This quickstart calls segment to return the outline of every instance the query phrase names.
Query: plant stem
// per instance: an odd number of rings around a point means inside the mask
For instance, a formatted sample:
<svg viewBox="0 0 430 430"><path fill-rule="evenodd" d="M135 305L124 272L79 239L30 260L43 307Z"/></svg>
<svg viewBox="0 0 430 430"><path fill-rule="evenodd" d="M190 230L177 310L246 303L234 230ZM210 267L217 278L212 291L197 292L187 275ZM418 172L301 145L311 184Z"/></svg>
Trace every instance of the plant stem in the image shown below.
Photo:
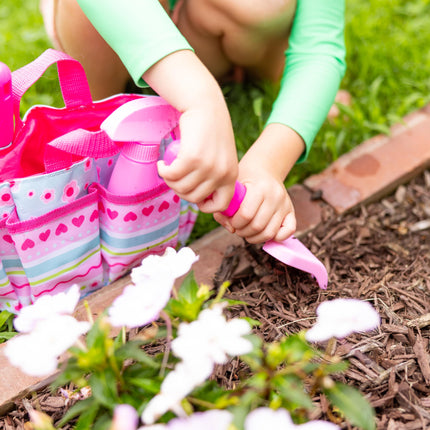
<svg viewBox="0 0 430 430"><path fill-rule="evenodd" d="M160 370L159 376L164 377L166 367L167 367L168 360L170 353L170 348L172 337L172 324L170 318L166 312L162 311L160 315L162 316L166 323L167 334L166 337L166 347L163 358L162 364Z"/></svg>

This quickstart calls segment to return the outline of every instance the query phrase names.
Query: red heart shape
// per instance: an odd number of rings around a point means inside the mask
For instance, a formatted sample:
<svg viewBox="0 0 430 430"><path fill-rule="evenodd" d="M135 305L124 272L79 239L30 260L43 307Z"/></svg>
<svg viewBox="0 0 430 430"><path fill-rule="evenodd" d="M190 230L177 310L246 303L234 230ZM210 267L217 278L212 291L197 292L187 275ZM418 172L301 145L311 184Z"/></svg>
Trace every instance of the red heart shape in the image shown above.
<svg viewBox="0 0 430 430"><path fill-rule="evenodd" d="M152 205L148 207L144 207L142 210L142 214L145 216L149 216L153 211L154 210L154 206Z"/></svg>
<svg viewBox="0 0 430 430"><path fill-rule="evenodd" d="M114 220L118 215L118 212L116 211L112 211L111 209L107 208L107 213L110 219Z"/></svg>
<svg viewBox="0 0 430 430"><path fill-rule="evenodd" d="M48 230L39 234L40 241L41 240L45 242L48 238L50 234L50 229L48 229Z"/></svg>
<svg viewBox="0 0 430 430"><path fill-rule="evenodd" d="M158 210L160 212L161 212L168 209L170 206L168 202L167 201L163 201Z"/></svg>
<svg viewBox="0 0 430 430"><path fill-rule="evenodd" d="M76 218L73 218L72 221L73 225L77 226L75 227L80 227L84 221L84 216L82 215Z"/></svg>
<svg viewBox="0 0 430 430"><path fill-rule="evenodd" d="M175 194L173 198L173 201L176 203L178 203L180 199L178 195Z"/></svg>
<svg viewBox="0 0 430 430"><path fill-rule="evenodd" d="M34 247L35 245L34 241L31 241L33 240L27 238L22 245L21 249L24 251L28 249L30 249Z"/></svg>
<svg viewBox="0 0 430 430"><path fill-rule="evenodd" d="M100 200L98 203L98 208L100 212L105 213L105 208L102 202Z"/></svg>
<svg viewBox="0 0 430 430"><path fill-rule="evenodd" d="M55 232L56 235L58 236L63 233L66 233L68 231L68 227L65 224L61 223L60 223L57 228Z"/></svg>
<svg viewBox="0 0 430 430"><path fill-rule="evenodd" d="M125 222L132 221L136 221L137 217L137 215L133 212L129 212L125 215L124 220Z"/></svg>
<svg viewBox="0 0 430 430"><path fill-rule="evenodd" d="M99 218L99 215L98 210L94 210L91 215L90 218L90 222L92 222Z"/></svg>
<svg viewBox="0 0 430 430"><path fill-rule="evenodd" d="M4 241L9 243L11 244L15 243L14 242L11 236L9 235L4 235L3 237Z"/></svg>

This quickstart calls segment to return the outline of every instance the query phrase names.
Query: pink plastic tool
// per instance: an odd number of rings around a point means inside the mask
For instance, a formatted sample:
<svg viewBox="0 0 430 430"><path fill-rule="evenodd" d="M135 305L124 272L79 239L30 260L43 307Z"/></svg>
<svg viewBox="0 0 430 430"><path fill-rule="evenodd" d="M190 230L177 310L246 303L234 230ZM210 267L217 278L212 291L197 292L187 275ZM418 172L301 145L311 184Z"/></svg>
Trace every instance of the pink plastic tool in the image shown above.
<svg viewBox="0 0 430 430"><path fill-rule="evenodd" d="M161 98L155 96L131 101L121 106L104 121L101 126L114 141L149 142L159 145L161 139L177 126L181 114ZM325 267L297 238L293 236L282 242L269 241L264 244L263 250L285 264L309 273L314 276L320 288L326 289L328 281L328 275ZM227 216L232 216L238 211L246 193L246 188L241 182L236 182L234 195L229 207L222 213ZM179 151L180 141L175 140L168 145L163 160L169 165L174 160ZM126 174L119 179L128 183L130 174Z"/></svg>
<svg viewBox="0 0 430 430"><path fill-rule="evenodd" d="M13 116L13 105L12 90L11 73L9 69L5 64L0 62L0 149L4 149L11 145L13 138L14 129Z"/></svg>

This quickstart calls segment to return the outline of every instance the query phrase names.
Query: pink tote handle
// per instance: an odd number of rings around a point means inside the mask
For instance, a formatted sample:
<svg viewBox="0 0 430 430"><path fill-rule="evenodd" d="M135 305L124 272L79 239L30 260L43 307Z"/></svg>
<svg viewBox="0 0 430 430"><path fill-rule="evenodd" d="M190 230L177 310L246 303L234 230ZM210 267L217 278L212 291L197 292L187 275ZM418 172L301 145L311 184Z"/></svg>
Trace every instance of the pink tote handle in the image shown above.
<svg viewBox="0 0 430 430"><path fill-rule="evenodd" d="M66 107L77 107L83 105L90 105L93 103L85 72L81 64L76 60L64 53L52 49L48 49L32 62L13 72L12 73L12 83L14 114L16 125L16 132L22 127L22 121L20 115L20 106L21 98L30 87L42 76L49 66L57 63L59 82L64 102Z"/></svg>
<svg viewBox="0 0 430 430"><path fill-rule="evenodd" d="M84 157L101 158L114 156L120 151L121 147L116 144L103 130L94 131L90 131L83 129L77 129L60 136L47 144L45 151L44 163L46 172L48 173L69 167L74 162Z"/></svg>

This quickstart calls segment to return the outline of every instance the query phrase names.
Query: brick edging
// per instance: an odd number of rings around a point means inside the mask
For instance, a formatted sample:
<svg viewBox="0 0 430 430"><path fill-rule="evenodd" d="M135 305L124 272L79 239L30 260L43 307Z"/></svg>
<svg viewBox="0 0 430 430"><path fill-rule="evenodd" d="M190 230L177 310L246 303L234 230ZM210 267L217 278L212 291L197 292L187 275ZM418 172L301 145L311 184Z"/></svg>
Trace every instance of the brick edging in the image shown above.
<svg viewBox="0 0 430 430"><path fill-rule="evenodd" d="M360 205L378 199L392 191L399 185L409 180L430 166L430 104L405 117L404 123L393 125L390 136L378 135L364 142L337 160L321 173L311 176L305 180L303 185L295 185L288 190L294 205L298 222L297 233L299 237L319 225L322 220L323 205L330 205L339 215ZM219 227L190 245L199 256L199 260L193 267L197 282L211 284L213 277L221 262L228 246L243 243L241 239ZM10 365L3 352L5 344L0 344L0 415L5 414L15 400L47 386L52 380L53 376L46 378L29 377ZM86 297L92 312L95 317L109 306L130 280L127 276ZM85 319L86 311L84 304L80 301L75 316L79 319ZM322 200L312 200L313 192L322 192Z"/></svg>

